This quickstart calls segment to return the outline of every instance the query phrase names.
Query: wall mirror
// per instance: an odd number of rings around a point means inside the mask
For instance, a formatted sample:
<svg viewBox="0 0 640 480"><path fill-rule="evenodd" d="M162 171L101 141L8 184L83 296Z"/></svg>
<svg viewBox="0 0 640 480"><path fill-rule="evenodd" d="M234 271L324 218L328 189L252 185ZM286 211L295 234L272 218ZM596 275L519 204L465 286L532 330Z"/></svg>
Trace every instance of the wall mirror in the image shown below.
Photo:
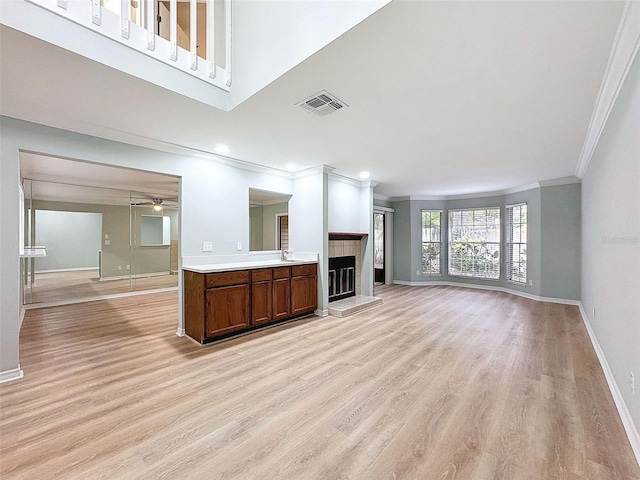
<svg viewBox="0 0 640 480"><path fill-rule="evenodd" d="M141 246L165 246L170 245L170 217L166 216L141 215Z"/></svg>
<svg viewBox="0 0 640 480"><path fill-rule="evenodd" d="M280 250L289 248L288 239L289 226L288 219L288 203L291 195L275 192L250 188L249 193L250 242L249 249L251 251Z"/></svg>

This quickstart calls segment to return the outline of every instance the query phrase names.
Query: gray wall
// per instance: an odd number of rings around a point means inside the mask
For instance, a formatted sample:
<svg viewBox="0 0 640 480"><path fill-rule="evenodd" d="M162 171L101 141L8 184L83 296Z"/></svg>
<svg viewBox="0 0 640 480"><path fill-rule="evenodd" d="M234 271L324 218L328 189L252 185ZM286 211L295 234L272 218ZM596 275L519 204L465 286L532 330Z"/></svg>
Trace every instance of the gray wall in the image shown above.
<svg viewBox="0 0 640 480"><path fill-rule="evenodd" d="M51 270L61 270L98 268L99 262L99 257L98 253L101 247L102 217L101 213L43 210L35 210L35 245L41 245L47 247L47 256L35 260L36 272Z"/></svg>
<svg viewBox="0 0 640 480"><path fill-rule="evenodd" d="M637 430L640 430L640 188L640 57L637 55L612 111L584 177L582 187L582 303L597 340L605 356ZM632 395L629 379L630 372L635 372L636 392Z"/></svg>
<svg viewBox="0 0 640 480"><path fill-rule="evenodd" d="M538 296L576 300L580 299L580 265L579 256L580 234L580 184L570 184L550 187L536 188L506 195L446 200L417 200L394 202L394 279L410 283L447 282L503 287ZM501 280L483 280L452 277L447 274L448 256L447 244L448 220L448 211L455 208L500 207L502 220L501 271ZM528 269L527 276L533 285L520 285L505 281L506 252L504 247L505 227L505 207L517 203L527 203L528 219ZM442 276L423 276L417 273L421 270L421 213L422 209L443 211L442 223L444 243L442 254ZM542 206L543 195L546 201L544 210ZM546 219L542 223L543 213Z"/></svg>
<svg viewBox="0 0 640 480"><path fill-rule="evenodd" d="M580 273L581 223L580 218L581 184L572 184L549 187L541 187L541 296L576 300L580 299L580 286L581 278Z"/></svg>
<svg viewBox="0 0 640 480"><path fill-rule="evenodd" d="M102 218L102 246L99 242L93 254L97 260L97 251L102 249L102 278L119 277L126 276L130 273L137 275L170 271L170 246L146 247L139 246L141 215L152 215L153 209L149 206L140 206L133 209L134 220L130 221L130 208L126 206L40 201L34 200L34 209L73 212L92 212L101 214ZM166 208L162 213L172 218L171 232L177 232L177 228L174 229L173 223L178 223L177 211ZM36 264L38 269L42 269L41 259L37 259ZM73 225L60 226L63 231L73 227ZM134 235L130 238L130 226L134 227ZM108 235L109 246L106 243L105 235ZM39 230L36 224L36 232Z"/></svg>
<svg viewBox="0 0 640 480"><path fill-rule="evenodd" d="M276 250L276 230L277 226L276 219L276 214L288 214L288 203L278 203L280 204L264 205L262 211L262 246L261 250Z"/></svg>
<svg viewBox="0 0 640 480"><path fill-rule="evenodd" d="M255 206L250 206L249 212L250 224L250 240L249 251L259 251L263 250L263 205L257 205Z"/></svg>

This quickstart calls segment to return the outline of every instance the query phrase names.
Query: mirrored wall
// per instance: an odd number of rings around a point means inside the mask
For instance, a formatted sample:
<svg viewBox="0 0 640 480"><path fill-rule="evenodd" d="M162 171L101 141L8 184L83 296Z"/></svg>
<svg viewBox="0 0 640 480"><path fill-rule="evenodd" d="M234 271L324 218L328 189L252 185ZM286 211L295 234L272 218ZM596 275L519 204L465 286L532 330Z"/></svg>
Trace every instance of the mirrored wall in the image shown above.
<svg viewBox="0 0 640 480"><path fill-rule="evenodd" d="M40 247L47 255L22 259L24 304L41 304L74 300L137 291L174 287L178 286L179 218L178 197L135 191L29 179L24 177L22 186L24 191L24 247Z"/></svg>

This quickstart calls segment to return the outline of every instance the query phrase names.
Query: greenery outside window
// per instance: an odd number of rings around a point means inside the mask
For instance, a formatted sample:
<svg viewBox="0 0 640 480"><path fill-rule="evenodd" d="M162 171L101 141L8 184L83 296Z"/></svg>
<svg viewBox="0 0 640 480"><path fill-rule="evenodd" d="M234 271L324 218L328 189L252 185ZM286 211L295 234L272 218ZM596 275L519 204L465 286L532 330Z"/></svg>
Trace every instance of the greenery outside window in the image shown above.
<svg viewBox="0 0 640 480"><path fill-rule="evenodd" d="M441 260L441 231L441 221L442 211L436 210L422 210L422 274L426 276L437 275L442 275Z"/></svg>
<svg viewBox="0 0 640 480"><path fill-rule="evenodd" d="M448 273L452 276L457 276L496 280L500 278L500 208L481 208L477 209L453 210L449 211L449 258Z"/></svg>
<svg viewBox="0 0 640 480"><path fill-rule="evenodd" d="M506 258L506 270L507 280L519 284L525 285L527 281L527 204L520 204L518 205L507 206L506 211L507 218L506 239L506 245L507 249Z"/></svg>

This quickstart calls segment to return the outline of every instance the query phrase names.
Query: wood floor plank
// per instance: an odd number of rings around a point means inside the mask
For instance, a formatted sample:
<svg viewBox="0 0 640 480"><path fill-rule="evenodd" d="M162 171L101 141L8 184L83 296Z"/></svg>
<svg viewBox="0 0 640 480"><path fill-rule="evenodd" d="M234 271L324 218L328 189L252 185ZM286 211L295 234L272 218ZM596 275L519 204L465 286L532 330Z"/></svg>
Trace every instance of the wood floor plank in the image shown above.
<svg viewBox="0 0 640 480"><path fill-rule="evenodd" d="M5 479L287 479L472 479L537 480L541 479L640 480L640 472L598 362L576 307L539 302L502 293L443 286L418 288L388 285L375 291L385 299L383 305L347 318L310 317L204 347L176 335L177 293L169 292L27 311L21 333L21 363L26 375L22 380L0 385L0 478Z"/></svg>

